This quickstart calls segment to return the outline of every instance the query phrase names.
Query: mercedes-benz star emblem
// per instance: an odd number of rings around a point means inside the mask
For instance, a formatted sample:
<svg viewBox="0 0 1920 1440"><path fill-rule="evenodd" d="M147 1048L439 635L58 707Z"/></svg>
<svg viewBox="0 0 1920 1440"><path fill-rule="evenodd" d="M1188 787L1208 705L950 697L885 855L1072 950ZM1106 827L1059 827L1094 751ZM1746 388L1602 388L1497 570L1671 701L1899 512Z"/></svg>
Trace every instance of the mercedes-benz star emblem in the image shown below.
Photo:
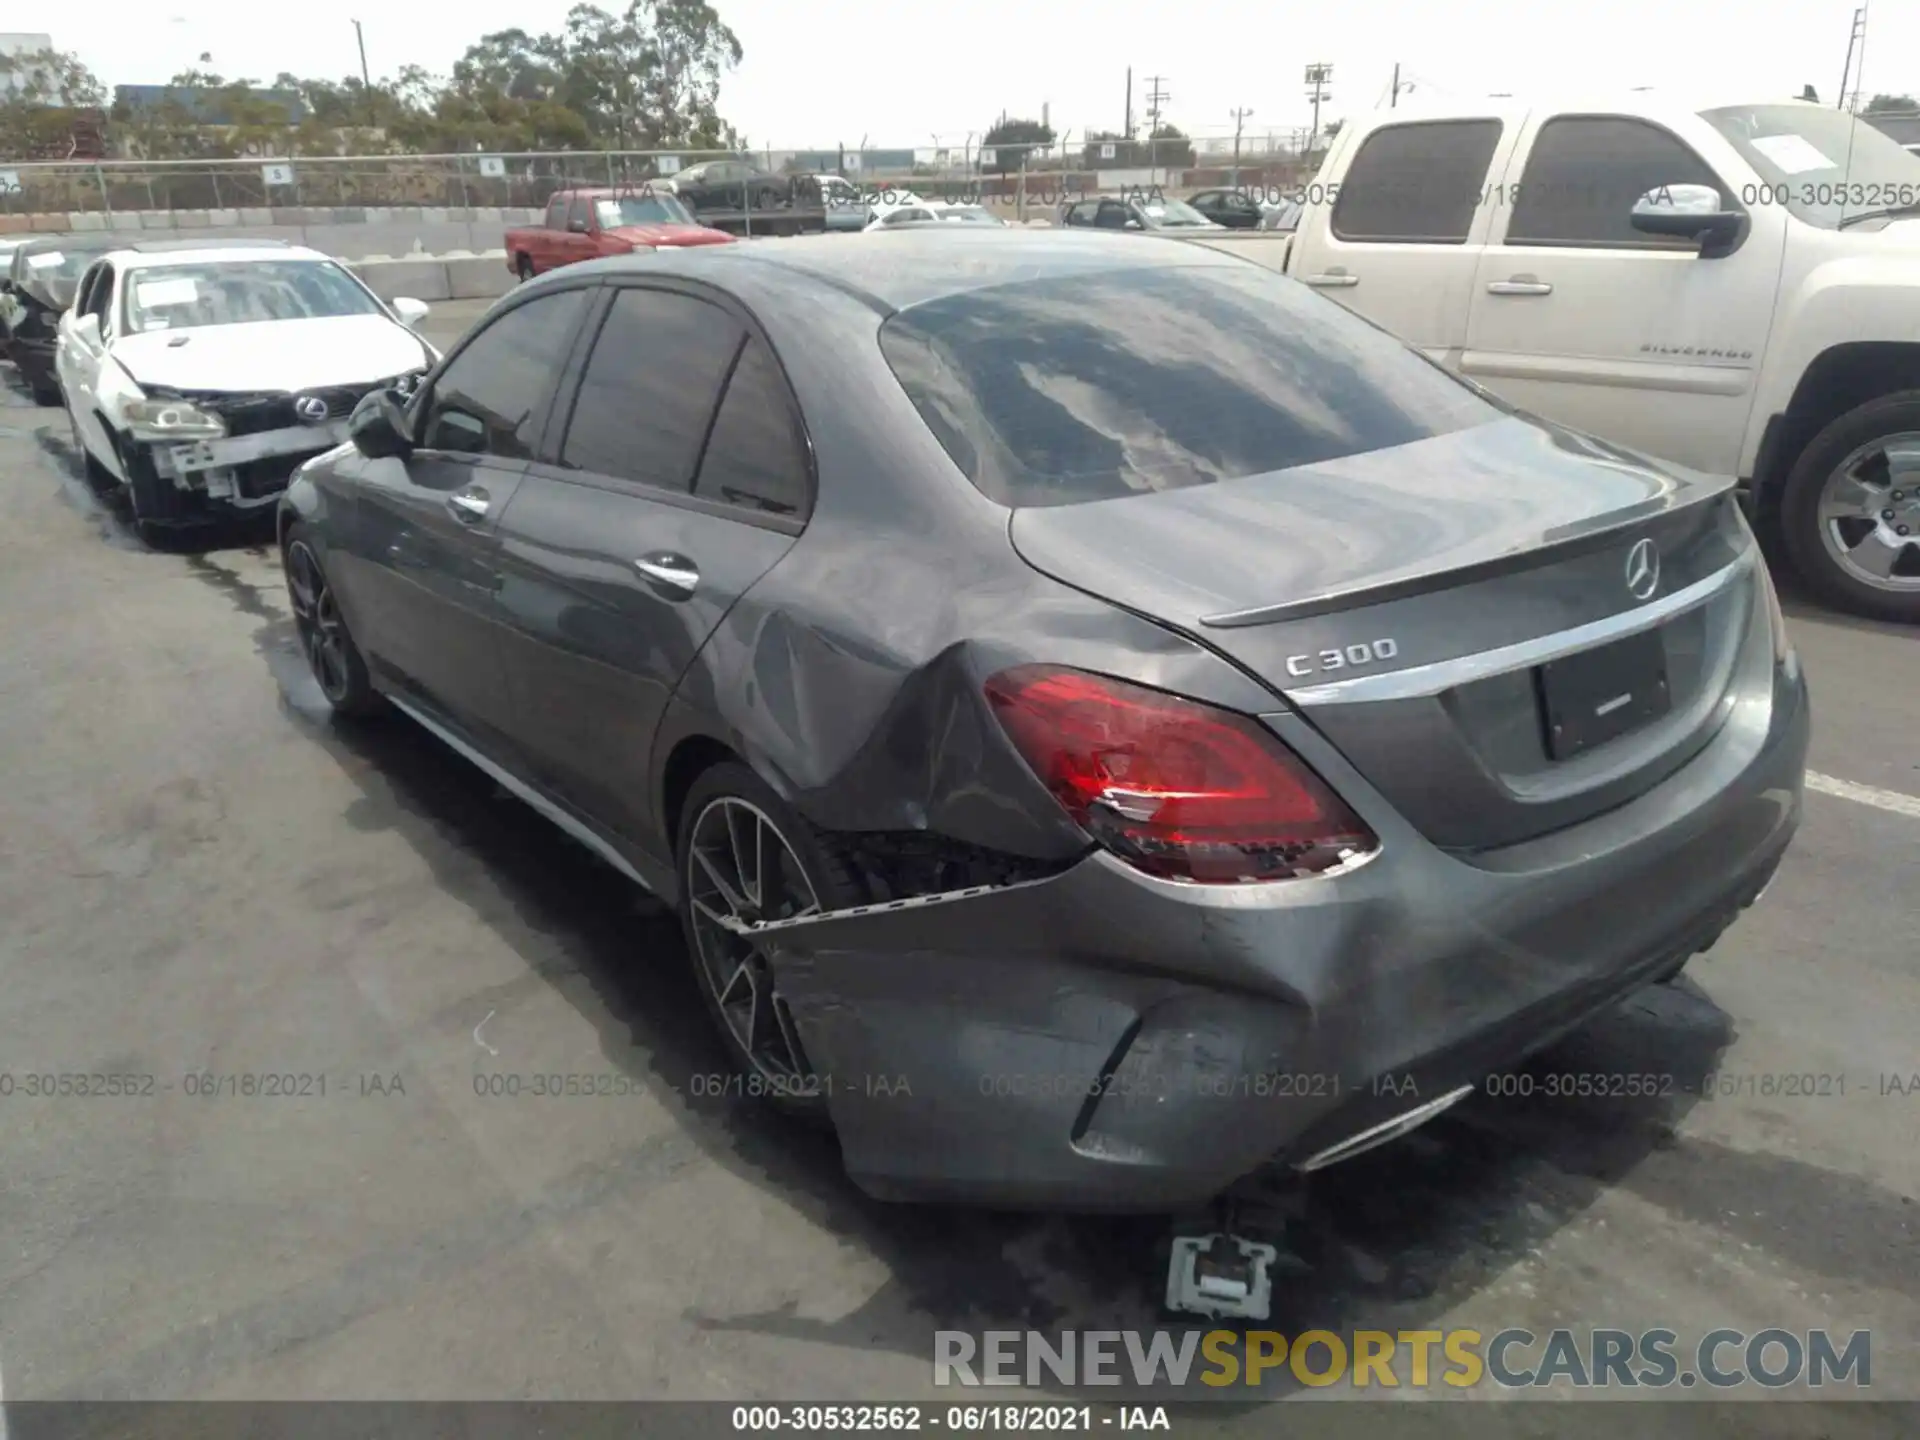
<svg viewBox="0 0 1920 1440"><path fill-rule="evenodd" d="M304 423L310 425L320 424L328 418L329 410L327 403L323 398L313 395L304 395L297 398L294 403L295 414Z"/></svg>
<svg viewBox="0 0 1920 1440"><path fill-rule="evenodd" d="M1628 553L1625 565L1625 583L1630 593L1636 600L1650 599L1658 588L1660 577L1660 556L1651 538L1643 538L1634 544Z"/></svg>

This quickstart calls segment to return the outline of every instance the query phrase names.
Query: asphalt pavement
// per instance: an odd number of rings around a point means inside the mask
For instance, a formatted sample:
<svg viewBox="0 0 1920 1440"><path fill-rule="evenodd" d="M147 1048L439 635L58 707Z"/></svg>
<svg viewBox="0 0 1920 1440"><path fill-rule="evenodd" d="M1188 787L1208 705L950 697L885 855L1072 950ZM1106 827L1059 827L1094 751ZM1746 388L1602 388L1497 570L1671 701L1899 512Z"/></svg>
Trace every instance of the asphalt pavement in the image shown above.
<svg viewBox="0 0 1920 1440"><path fill-rule="evenodd" d="M890 1206L866 1200L841 1175L831 1139L712 1093L723 1062L697 1001L675 925L657 906L409 723L333 727L300 660L269 536L234 533L203 555L154 553L83 480L62 416L0 386L0 1090L0 1298L0 1391L7 1399L226 1398L954 1399L932 1385L936 1330L1158 1326L1159 1225ZM1676 1093L1630 1098L1479 1096L1413 1136L1315 1177L1270 1324L1280 1330L1608 1327L1871 1330L1875 1397L1920 1399L1920 1029L1920 676L1914 632L1835 616L1788 597L1817 715L1805 826L1770 892L1678 985L1649 989L1536 1063L1534 1074L1678 1075ZM27 1096L24 1076L153 1076L150 1094ZM1766 1435L1861 1434L1806 1406L1769 1408ZM592 1076L588 1094L498 1094L534 1076ZM432 332L445 342L485 306L438 306Z"/></svg>

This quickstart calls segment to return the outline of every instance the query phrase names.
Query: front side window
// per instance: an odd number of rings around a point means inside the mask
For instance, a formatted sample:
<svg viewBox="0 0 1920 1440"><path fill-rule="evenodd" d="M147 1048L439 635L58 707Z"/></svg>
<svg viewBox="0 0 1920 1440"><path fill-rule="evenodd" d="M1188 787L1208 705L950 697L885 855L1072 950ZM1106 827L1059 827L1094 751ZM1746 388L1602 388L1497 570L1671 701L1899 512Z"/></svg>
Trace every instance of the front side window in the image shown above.
<svg viewBox="0 0 1920 1440"><path fill-rule="evenodd" d="M583 374L560 456L561 466L684 494L690 490L710 421L744 331L726 309L678 292L629 288L617 291Z"/></svg>
<svg viewBox="0 0 1920 1440"><path fill-rule="evenodd" d="M117 276L112 265L104 262L98 266L84 312L92 315L99 321L103 334L109 327Z"/></svg>
<svg viewBox="0 0 1920 1440"><path fill-rule="evenodd" d="M1549 245L1646 249L1696 249L1698 243L1681 237L1653 236L1633 229L1632 209L1640 196L1681 184L1708 186L1721 193L1723 207L1732 203L1710 166L1668 130L1638 118L1610 116L1568 116L1551 119L1537 133L1513 199L1506 240L1509 245Z"/></svg>
<svg viewBox="0 0 1920 1440"><path fill-rule="evenodd" d="M220 325L323 318L384 313L377 299L337 263L318 260L239 261L143 266L128 272L124 316L128 333L199 328Z"/></svg>
<svg viewBox="0 0 1920 1440"><path fill-rule="evenodd" d="M509 459L531 458L538 442L554 384L584 320L591 291L570 289L523 302L496 318L463 347L433 384L421 444L427 448L486 454Z"/></svg>
<svg viewBox="0 0 1920 1440"><path fill-rule="evenodd" d="M1464 244L1486 187L1489 168L1503 129L1496 119L1391 124L1368 135L1340 183L1330 222L1332 233L1344 242Z"/></svg>
<svg viewBox="0 0 1920 1440"><path fill-rule="evenodd" d="M1507 412L1385 332L1262 266L1209 264L1146 268L996 286L910 307L883 323L879 342L892 371L958 468L987 496L1007 506L1066 504L1237 479L1394 447L1499 419Z"/></svg>

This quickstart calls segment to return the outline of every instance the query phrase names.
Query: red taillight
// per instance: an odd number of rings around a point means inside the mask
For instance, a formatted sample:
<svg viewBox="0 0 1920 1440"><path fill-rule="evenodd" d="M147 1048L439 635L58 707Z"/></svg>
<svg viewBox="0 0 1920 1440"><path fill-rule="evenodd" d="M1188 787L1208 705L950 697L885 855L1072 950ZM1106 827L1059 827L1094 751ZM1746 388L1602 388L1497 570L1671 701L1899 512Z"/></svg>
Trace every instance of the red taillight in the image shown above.
<svg viewBox="0 0 1920 1440"><path fill-rule="evenodd" d="M1238 714L1112 678L1064 668L1036 665L1003 671L985 682L986 695L1001 724L1030 767L1080 825L1134 866L1158 875L1214 883L1286 878L1315 873L1377 846L1376 837L1320 779L1255 721Z"/></svg>

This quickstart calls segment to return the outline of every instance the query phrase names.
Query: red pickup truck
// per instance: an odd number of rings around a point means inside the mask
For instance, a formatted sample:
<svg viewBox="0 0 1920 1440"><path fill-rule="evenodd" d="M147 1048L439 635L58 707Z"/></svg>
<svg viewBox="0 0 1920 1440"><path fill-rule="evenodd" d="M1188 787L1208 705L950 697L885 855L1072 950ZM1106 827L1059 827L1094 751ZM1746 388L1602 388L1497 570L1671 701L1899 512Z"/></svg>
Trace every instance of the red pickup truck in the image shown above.
<svg viewBox="0 0 1920 1440"><path fill-rule="evenodd" d="M675 196L648 187L637 190L585 189L558 191L551 197L541 225L509 228L504 236L507 264L523 281L560 266L588 259L665 247L734 243L734 236L700 224Z"/></svg>

